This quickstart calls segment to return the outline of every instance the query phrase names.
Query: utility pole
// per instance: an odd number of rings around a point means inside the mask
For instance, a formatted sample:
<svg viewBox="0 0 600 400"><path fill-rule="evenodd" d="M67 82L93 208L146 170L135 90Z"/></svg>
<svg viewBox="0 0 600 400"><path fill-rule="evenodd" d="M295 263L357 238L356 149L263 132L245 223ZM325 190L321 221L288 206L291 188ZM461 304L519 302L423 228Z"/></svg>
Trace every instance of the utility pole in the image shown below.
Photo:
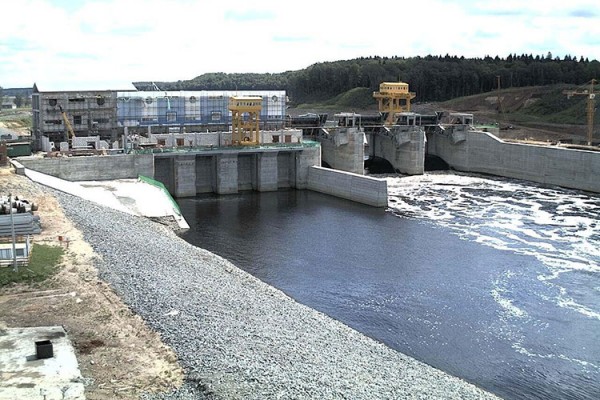
<svg viewBox="0 0 600 400"><path fill-rule="evenodd" d="M13 208L12 202L13 202L12 194L9 194L9 204L10 212L11 228L12 244L13 266L13 270L15 273L18 272L18 267L16 257L16 239L14 223L13 210L12 212Z"/></svg>

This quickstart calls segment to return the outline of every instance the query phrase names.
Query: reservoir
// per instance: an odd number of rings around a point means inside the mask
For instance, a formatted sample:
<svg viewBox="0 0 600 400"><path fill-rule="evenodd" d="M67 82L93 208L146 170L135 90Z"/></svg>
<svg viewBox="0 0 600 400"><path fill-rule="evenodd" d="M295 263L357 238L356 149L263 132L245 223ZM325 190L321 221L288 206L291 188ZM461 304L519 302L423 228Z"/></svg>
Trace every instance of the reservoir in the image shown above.
<svg viewBox="0 0 600 400"><path fill-rule="evenodd" d="M189 242L227 258L243 270L276 287L293 298L344 323L390 347L508 399L600 399L600 197L588 193L552 187L541 187L526 182L437 171L420 176L379 175L388 180L389 207L386 211L304 190L199 197L178 200L183 214L192 228L181 236Z"/></svg>

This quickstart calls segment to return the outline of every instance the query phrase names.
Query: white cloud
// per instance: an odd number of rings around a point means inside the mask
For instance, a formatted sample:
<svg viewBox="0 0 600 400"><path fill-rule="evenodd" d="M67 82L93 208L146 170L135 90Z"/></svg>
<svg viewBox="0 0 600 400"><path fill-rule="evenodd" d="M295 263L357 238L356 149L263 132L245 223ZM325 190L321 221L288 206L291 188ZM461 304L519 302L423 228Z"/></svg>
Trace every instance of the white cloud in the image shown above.
<svg viewBox="0 0 600 400"><path fill-rule="evenodd" d="M433 54L446 54L476 57L527 53L544 54L549 51L556 56L572 55L600 59L600 47L595 38L600 37L600 17L590 1L535 0L528 2L506 0L502 2L425 0L410 2L386 0L356 6L346 3L307 0L294 7L275 0L213 2L189 0L90 0L78 3L44 0L21 0L2 7L8 10L0 27L0 85L5 87L38 85L69 88L121 87L134 80L168 81L189 79L206 72L278 72L303 68L317 62L375 55L388 56L409 56Z"/></svg>

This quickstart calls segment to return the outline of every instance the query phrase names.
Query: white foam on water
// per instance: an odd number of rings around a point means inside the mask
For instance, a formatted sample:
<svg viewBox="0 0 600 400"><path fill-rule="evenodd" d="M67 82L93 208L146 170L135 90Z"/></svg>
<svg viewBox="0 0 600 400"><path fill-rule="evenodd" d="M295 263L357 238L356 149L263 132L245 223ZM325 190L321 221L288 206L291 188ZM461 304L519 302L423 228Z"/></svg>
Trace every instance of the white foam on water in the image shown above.
<svg viewBox="0 0 600 400"><path fill-rule="evenodd" d="M386 175L391 210L397 215L427 220L454 230L461 238L474 241L501 250L507 250L534 257L547 267L548 273L538 275L539 280L548 283L552 281L556 286L561 275L567 272L582 272L600 275L600 198L580 191L538 186L526 182L492 178L453 172L439 171L420 176ZM599 318L600 309L593 309L588 305L579 304L561 287L561 294L553 300L557 306L573 310L589 318ZM512 300L502 295L502 290L491 293L502 309L511 311L517 317L520 311L512 309L514 305Z"/></svg>
<svg viewBox="0 0 600 400"><path fill-rule="evenodd" d="M569 357L563 354L554 354L550 353L546 354L543 354L532 352L527 349L519 342L515 342L512 346L514 350L531 358L554 359L560 359L569 362L578 364L586 368L600 370L600 365L584 360L579 359L575 358Z"/></svg>

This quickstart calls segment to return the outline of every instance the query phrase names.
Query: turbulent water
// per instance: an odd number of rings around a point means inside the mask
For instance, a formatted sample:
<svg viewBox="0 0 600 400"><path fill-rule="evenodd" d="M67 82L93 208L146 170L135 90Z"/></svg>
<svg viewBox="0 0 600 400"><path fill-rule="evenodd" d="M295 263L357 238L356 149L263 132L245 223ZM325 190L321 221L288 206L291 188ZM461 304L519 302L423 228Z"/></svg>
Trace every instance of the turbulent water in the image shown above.
<svg viewBox="0 0 600 400"><path fill-rule="evenodd" d="M416 177L387 176L390 207L397 216L423 219L452 230L463 239L476 242L497 249L535 257L544 267L533 275L519 264L508 267L494 282L489 295L499 304L499 324L497 335L509 342L515 351L533 359L563 361L572 365L574 371L579 371L581 389L572 395L593 398L599 395L597 384L586 393L586 378L597 379L600 368L600 347L596 344L600 336L600 197L580 191L538 186L523 182L442 172ZM572 348L573 342L580 343L579 348Z"/></svg>
<svg viewBox="0 0 600 400"><path fill-rule="evenodd" d="M387 175L390 210L383 211L306 191L298 191L199 198L180 201L185 216L193 227L183 238L232 260L235 264L307 304L396 349L509 399L600 399L600 198L584 192L536 186L525 182L442 172L413 177Z"/></svg>

